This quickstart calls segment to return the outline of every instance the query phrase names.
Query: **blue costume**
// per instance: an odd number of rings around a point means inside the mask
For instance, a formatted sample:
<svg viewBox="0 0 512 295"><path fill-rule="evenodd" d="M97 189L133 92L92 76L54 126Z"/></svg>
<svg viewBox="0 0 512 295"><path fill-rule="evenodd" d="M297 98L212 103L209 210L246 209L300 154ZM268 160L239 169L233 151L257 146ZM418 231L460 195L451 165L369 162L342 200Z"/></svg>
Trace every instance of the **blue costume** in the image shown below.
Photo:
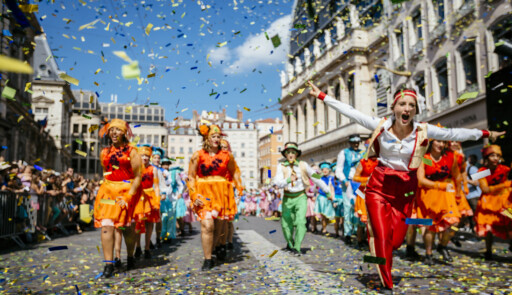
<svg viewBox="0 0 512 295"><path fill-rule="evenodd" d="M332 201L328 199L327 194L328 192L324 192L320 187L318 190L318 195L315 202L315 208L314 210L315 214L320 214L324 217L330 220L335 217L335 213ZM332 185L334 188L334 177L329 175L327 176L321 176L321 180L330 187ZM328 168L331 169L331 164L324 162L320 164L320 169Z"/></svg>
<svg viewBox="0 0 512 295"><path fill-rule="evenodd" d="M335 198L333 202L333 204L335 212L335 217L344 217L343 193L343 183L339 180L336 178L334 178L334 182L333 183L335 194ZM335 163L331 166L333 171L336 171L336 163Z"/></svg>
<svg viewBox="0 0 512 295"><path fill-rule="evenodd" d="M352 181L352 178L355 173L355 169L357 165L362 158L363 154L363 150L358 149L354 150L351 146L341 151L338 156L337 162L336 177L342 182L347 182L351 185L344 187L343 204L344 230L344 235L348 237L356 233L356 226L358 222L358 218L354 215L355 192L358 188L360 184ZM360 141L360 140L357 136L357 140Z"/></svg>

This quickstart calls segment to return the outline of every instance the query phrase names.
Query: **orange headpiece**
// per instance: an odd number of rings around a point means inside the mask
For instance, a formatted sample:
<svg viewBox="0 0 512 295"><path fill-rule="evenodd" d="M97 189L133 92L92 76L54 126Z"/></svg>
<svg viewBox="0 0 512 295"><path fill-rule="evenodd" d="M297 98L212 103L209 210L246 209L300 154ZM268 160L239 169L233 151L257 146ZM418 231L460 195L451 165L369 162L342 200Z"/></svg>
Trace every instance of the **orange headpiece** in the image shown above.
<svg viewBox="0 0 512 295"><path fill-rule="evenodd" d="M148 155L146 156L151 157L153 150L151 146L142 146L138 148L138 153L141 155Z"/></svg>
<svg viewBox="0 0 512 295"><path fill-rule="evenodd" d="M485 158L491 154L494 153L499 154L497 155L502 156L502 151L500 146L496 145L488 145L481 150L483 158Z"/></svg>
<svg viewBox="0 0 512 295"><path fill-rule="evenodd" d="M119 119L116 118L107 123L100 129L99 133L100 137L104 137L108 132L110 129L114 127L119 129L123 132L127 139L130 139L133 135L131 129L126 121Z"/></svg>
<svg viewBox="0 0 512 295"><path fill-rule="evenodd" d="M223 136L226 135L222 133L222 131L219 126L214 124L209 126L204 124L200 126L199 125L198 131L199 129L199 133L204 137L202 138L206 138L216 133L218 133Z"/></svg>

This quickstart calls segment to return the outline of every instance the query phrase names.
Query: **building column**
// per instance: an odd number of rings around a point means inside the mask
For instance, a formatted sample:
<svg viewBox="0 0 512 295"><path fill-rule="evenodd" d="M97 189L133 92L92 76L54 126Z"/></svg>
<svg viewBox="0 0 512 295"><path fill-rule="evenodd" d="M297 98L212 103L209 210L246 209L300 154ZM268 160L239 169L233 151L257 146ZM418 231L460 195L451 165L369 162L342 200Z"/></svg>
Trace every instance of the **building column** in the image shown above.
<svg viewBox="0 0 512 295"><path fill-rule="evenodd" d="M297 108L301 108L297 105L291 107L291 114L288 115L290 119L290 124L288 137L288 141L295 142L297 142L297 121L295 117L295 113L298 112Z"/></svg>
<svg viewBox="0 0 512 295"><path fill-rule="evenodd" d="M289 131L289 129L290 127L288 123L288 118L289 118L286 112L288 111L285 109L282 116L283 124L283 136L284 142L288 142L289 136L290 129Z"/></svg>
<svg viewBox="0 0 512 295"><path fill-rule="evenodd" d="M357 65L358 69L354 77L354 97L356 98L354 101L354 108L366 114L373 114L372 109L375 109L376 105L375 99L357 99L358 97L365 98L372 98L376 97L375 89L372 84L372 80L370 76L369 69L367 64L361 64Z"/></svg>
<svg viewBox="0 0 512 295"><path fill-rule="evenodd" d="M298 116L297 121L297 133L297 138L298 144L302 143L305 139L305 130L306 132L305 126L306 114L304 114L304 108L303 110L304 104L299 103L297 106Z"/></svg>
<svg viewBox="0 0 512 295"><path fill-rule="evenodd" d="M446 59L447 63L448 86L449 101L450 103L449 107L450 107L456 104L457 95L456 78L457 72L455 66L455 54L449 54Z"/></svg>
<svg viewBox="0 0 512 295"><path fill-rule="evenodd" d="M305 130L307 130L307 137L305 137L305 140L307 140L315 137L316 136L313 125L315 122L314 114L316 110L313 109L313 105L311 100L308 96L307 98L306 96L305 101L307 108L307 113L303 115L305 115ZM317 98L312 98L315 99Z"/></svg>

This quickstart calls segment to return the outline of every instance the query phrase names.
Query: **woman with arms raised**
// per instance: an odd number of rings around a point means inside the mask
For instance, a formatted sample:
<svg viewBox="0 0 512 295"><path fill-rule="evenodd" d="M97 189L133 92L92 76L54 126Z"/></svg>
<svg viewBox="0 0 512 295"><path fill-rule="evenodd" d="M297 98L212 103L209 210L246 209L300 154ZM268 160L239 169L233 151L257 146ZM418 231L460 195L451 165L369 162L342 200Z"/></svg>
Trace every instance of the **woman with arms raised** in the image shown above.
<svg viewBox="0 0 512 295"><path fill-rule="evenodd" d="M493 141L505 132L458 128L442 128L428 124L415 122L414 117L419 111L416 92L411 89L401 89L396 92L391 107L393 114L389 119L372 117L362 113L351 106L326 95L314 83L308 82L312 89L309 94L322 100L329 106L366 128L374 131L370 140L369 151L377 154L379 162L367 183L365 194L365 201L368 212L368 225L370 250L372 255L381 258L385 258L385 264L378 265L379 275L384 286L384 292L392 293L393 283L391 274L392 264L392 252L401 246L407 230L405 219L411 216L414 197L418 184L416 173L428 146L428 139L464 141L469 140L478 140L487 136Z"/></svg>

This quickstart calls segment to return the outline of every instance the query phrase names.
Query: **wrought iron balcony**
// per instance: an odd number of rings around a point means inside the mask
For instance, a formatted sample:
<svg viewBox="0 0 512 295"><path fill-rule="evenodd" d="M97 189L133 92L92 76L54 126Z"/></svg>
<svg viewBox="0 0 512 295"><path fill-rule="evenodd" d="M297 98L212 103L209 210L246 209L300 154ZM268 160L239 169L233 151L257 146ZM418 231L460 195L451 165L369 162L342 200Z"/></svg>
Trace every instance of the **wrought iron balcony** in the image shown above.
<svg viewBox="0 0 512 295"><path fill-rule="evenodd" d="M405 58L402 54L399 58L394 61L394 68L397 69L403 69L405 65Z"/></svg>
<svg viewBox="0 0 512 295"><path fill-rule="evenodd" d="M411 51L411 55L413 58L417 58L423 55L423 40L418 40L412 47L410 50Z"/></svg>
<svg viewBox="0 0 512 295"><path fill-rule="evenodd" d="M431 43L437 40L439 40L443 38L445 33L446 33L446 26L444 22L443 22L439 24L435 27L435 28L430 34L430 41Z"/></svg>
<svg viewBox="0 0 512 295"><path fill-rule="evenodd" d="M474 0L465 0L463 5L457 10L456 15L456 19L459 20L465 17L471 13L475 11L475 4Z"/></svg>

